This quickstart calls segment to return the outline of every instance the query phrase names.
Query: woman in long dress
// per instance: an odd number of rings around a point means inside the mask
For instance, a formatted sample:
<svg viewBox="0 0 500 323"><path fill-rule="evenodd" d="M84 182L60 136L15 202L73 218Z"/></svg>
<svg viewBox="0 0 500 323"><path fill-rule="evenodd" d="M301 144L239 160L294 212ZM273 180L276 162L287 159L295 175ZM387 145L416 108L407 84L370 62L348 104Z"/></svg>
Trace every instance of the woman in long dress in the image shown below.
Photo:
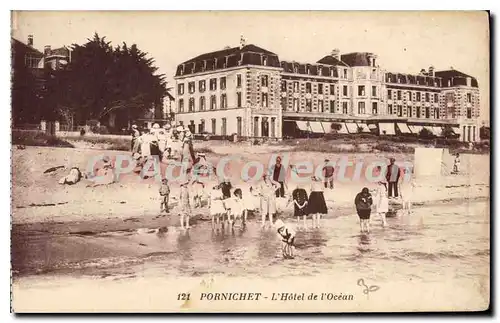
<svg viewBox="0 0 500 323"><path fill-rule="evenodd" d="M259 186L259 191L261 211L262 223L262 227L264 227L266 222L266 216L269 216L270 225L274 224L273 223L273 216L276 212L276 199L275 192L280 186L276 183L271 180L265 173L263 179Z"/></svg>
<svg viewBox="0 0 500 323"><path fill-rule="evenodd" d="M223 218L226 211L222 199L222 193L219 186L217 185L218 186L214 186L210 194L210 212L212 223L212 229L218 228L221 223L221 218Z"/></svg>
<svg viewBox="0 0 500 323"><path fill-rule="evenodd" d="M415 189L415 182L412 176L404 176L400 185L400 189L403 207L403 212L407 212L409 214L411 213L411 209L413 197ZM405 173L409 172L409 170L405 170Z"/></svg>
<svg viewBox="0 0 500 323"><path fill-rule="evenodd" d="M386 220L386 215L389 210L389 203L386 184L384 182L380 181L381 182L378 182L374 197L375 207L376 212L378 215L382 220L382 226L385 227L387 223Z"/></svg>
<svg viewBox="0 0 500 323"><path fill-rule="evenodd" d="M320 228L320 223L321 215L327 215L328 211L325 200L323 190L324 192L324 187L322 182L317 178L313 175L311 185L311 192L309 196L309 200L307 205L308 209L308 213L312 215L313 227Z"/></svg>

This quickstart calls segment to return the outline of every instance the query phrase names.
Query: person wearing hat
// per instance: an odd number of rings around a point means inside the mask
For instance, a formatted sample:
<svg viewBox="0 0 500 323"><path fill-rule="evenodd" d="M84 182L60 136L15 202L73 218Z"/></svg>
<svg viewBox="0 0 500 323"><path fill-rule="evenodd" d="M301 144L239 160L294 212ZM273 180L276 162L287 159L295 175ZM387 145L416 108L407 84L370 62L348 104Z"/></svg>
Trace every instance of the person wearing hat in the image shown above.
<svg viewBox="0 0 500 323"><path fill-rule="evenodd" d="M282 252L285 259L294 259L294 242L296 233L291 227L286 225L281 219L277 219L274 225L275 229L276 228L279 235L282 240Z"/></svg>
<svg viewBox="0 0 500 323"><path fill-rule="evenodd" d="M185 129L184 134L182 137L182 141L181 160L182 162L186 162L190 164L190 169L196 159L192 142L192 134L189 129Z"/></svg>
<svg viewBox="0 0 500 323"><path fill-rule="evenodd" d="M327 157L325 160L325 166L323 167L324 185L325 189L329 188L332 189L333 189L334 185L333 183L334 175L334 171L335 169L333 165L329 164L329 160Z"/></svg>
<svg viewBox="0 0 500 323"><path fill-rule="evenodd" d="M137 152L139 145L136 145L136 143L138 139L141 135L140 131L138 129L137 125L133 124L135 125L132 125L132 131L131 136L132 134L131 145L131 149L132 153Z"/></svg>
<svg viewBox="0 0 500 323"><path fill-rule="evenodd" d="M365 232L369 233L370 230L369 225L370 223L371 207L373 203L373 200L368 188L364 187L361 192L357 194L354 201L358 216L360 220L360 227L361 233Z"/></svg>
<svg viewBox="0 0 500 323"><path fill-rule="evenodd" d="M388 183L388 197L391 198L393 197L398 198L399 194L398 193L398 184L400 177L400 171L399 167L395 164L395 158L391 157L389 165L387 166L386 179Z"/></svg>
<svg viewBox="0 0 500 323"><path fill-rule="evenodd" d="M169 123L165 123L163 126L163 127L165 134L165 144L163 152L163 158L168 159L166 158L170 158L171 154L172 141L173 137L173 130L174 130L170 124Z"/></svg>

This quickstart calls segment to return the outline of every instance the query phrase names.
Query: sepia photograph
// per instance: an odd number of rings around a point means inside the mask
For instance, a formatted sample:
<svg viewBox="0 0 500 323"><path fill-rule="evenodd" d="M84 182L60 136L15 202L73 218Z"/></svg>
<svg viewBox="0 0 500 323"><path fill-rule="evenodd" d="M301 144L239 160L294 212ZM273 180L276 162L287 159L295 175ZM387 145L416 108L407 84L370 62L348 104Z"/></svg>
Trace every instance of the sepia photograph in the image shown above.
<svg viewBox="0 0 500 323"><path fill-rule="evenodd" d="M11 11L11 312L16 313L342 313L479 312L490 310L490 157L490 15L488 11Z"/></svg>

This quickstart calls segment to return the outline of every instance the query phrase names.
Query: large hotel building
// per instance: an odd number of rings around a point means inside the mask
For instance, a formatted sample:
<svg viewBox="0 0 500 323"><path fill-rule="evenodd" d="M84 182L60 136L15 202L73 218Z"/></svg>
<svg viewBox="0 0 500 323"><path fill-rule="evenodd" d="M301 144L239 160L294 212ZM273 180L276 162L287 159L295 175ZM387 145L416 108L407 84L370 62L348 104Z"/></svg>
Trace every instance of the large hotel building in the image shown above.
<svg viewBox="0 0 500 323"><path fill-rule="evenodd" d="M445 125L450 125L455 133L460 135L460 141L479 141L479 92L477 79L453 69L436 72L432 66L415 75L388 72L379 67L376 54L361 52L342 54L335 50L315 63L282 62L276 54L256 46L242 44L241 46L203 54L178 65L176 73L176 121L190 128L194 134L207 132L216 135L226 135L237 134L244 137L282 138L286 136L297 136L305 133L330 133L333 127L339 133L371 132L382 135L391 135L419 133L424 127L439 137Z"/></svg>

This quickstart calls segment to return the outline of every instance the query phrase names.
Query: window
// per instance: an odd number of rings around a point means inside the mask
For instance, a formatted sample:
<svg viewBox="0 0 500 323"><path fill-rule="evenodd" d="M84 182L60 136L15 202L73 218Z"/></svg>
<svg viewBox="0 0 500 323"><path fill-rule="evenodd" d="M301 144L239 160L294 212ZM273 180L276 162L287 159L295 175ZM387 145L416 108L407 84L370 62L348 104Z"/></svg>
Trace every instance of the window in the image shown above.
<svg viewBox="0 0 500 323"><path fill-rule="evenodd" d="M348 102L342 102L343 115L344 114L348 114Z"/></svg>
<svg viewBox="0 0 500 323"><path fill-rule="evenodd" d="M239 89L242 85L242 81L241 74L237 74L237 86Z"/></svg>
<svg viewBox="0 0 500 323"><path fill-rule="evenodd" d="M287 90L287 85L286 81L283 80L281 83L281 90L282 92L286 92Z"/></svg>
<svg viewBox="0 0 500 323"><path fill-rule="evenodd" d="M330 113L335 113L335 102L334 100L330 100Z"/></svg>
<svg viewBox="0 0 500 323"><path fill-rule="evenodd" d="M376 86L372 86L372 91L371 95L375 97L377 96L377 88Z"/></svg>
<svg viewBox="0 0 500 323"><path fill-rule="evenodd" d="M266 66L267 66L267 57L265 56L263 56L263 65Z"/></svg>
<svg viewBox="0 0 500 323"><path fill-rule="evenodd" d="M360 85L359 87L358 85L358 96L365 96L365 87L364 85Z"/></svg>
<svg viewBox="0 0 500 323"><path fill-rule="evenodd" d="M196 133L196 129L195 125L194 120L190 120L190 125L188 127L189 129L193 134Z"/></svg>
<svg viewBox="0 0 500 323"><path fill-rule="evenodd" d="M358 102L358 114L365 114L365 102Z"/></svg>
<svg viewBox="0 0 500 323"><path fill-rule="evenodd" d="M306 83L306 93L311 93L311 83Z"/></svg>
<svg viewBox="0 0 500 323"><path fill-rule="evenodd" d="M299 81L298 83L297 81L293 83L293 88L294 92L299 92Z"/></svg>
<svg viewBox="0 0 500 323"><path fill-rule="evenodd" d="M215 110L216 108L216 96L214 95L212 95L210 99L210 108L211 110Z"/></svg>
<svg viewBox="0 0 500 323"><path fill-rule="evenodd" d="M323 84L318 84L318 94L323 94Z"/></svg>
<svg viewBox="0 0 500 323"><path fill-rule="evenodd" d="M318 103L318 108L320 112L324 112L324 102L323 100L319 100Z"/></svg>
<svg viewBox="0 0 500 323"><path fill-rule="evenodd" d="M287 99L286 97L282 97L281 100L281 107L283 111L287 110Z"/></svg>
<svg viewBox="0 0 500 323"><path fill-rule="evenodd" d="M430 118L430 108L428 107L426 107L425 112L425 116L426 118Z"/></svg>
<svg viewBox="0 0 500 323"><path fill-rule="evenodd" d="M189 108L188 106L189 112L193 112L195 107L195 103L194 98L190 98L189 101Z"/></svg>
<svg viewBox="0 0 500 323"><path fill-rule="evenodd" d="M425 93L425 101L428 102L430 101L430 97L429 93Z"/></svg>
<svg viewBox="0 0 500 323"><path fill-rule="evenodd" d="M210 80L210 89L211 91L215 91L217 88L217 79L213 78L211 79Z"/></svg>
<svg viewBox="0 0 500 323"><path fill-rule="evenodd" d="M401 90L398 90L397 93L397 100L401 100Z"/></svg>
<svg viewBox="0 0 500 323"><path fill-rule="evenodd" d="M398 117L402 117L402 106L400 105L397 106L397 111Z"/></svg>
<svg viewBox="0 0 500 323"><path fill-rule="evenodd" d="M226 118L222 118L222 127L221 132L222 136L226 136L227 134L227 120Z"/></svg>
<svg viewBox="0 0 500 323"><path fill-rule="evenodd" d="M387 90L387 95L388 99L392 99L392 91L391 90Z"/></svg>
<svg viewBox="0 0 500 323"><path fill-rule="evenodd" d="M242 135L242 117L237 117L237 135L240 136Z"/></svg>
<svg viewBox="0 0 500 323"><path fill-rule="evenodd" d="M221 101L220 106L221 104L221 109L227 109L227 96L226 94L222 94L221 97Z"/></svg>
<svg viewBox="0 0 500 323"><path fill-rule="evenodd" d="M206 82L205 80L201 80L200 82L199 80L199 91L201 92L205 92L206 88Z"/></svg>
<svg viewBox="0 0 500 323"><path fill-rule="evenodd" d="M467 118L470 119L472 118L472 108L467 108Z"/></svg>
<svg viewBox="0 0 500 323"><path fill-rule="evenodd" d="M391 115L393 114L393 108L392 104L388 104L388 114Z"/></svg>
<svg viewBox="0 0 500 323"><path fill-rule="evenodd" d="M184 112L184 101L183 99L179 99L179 111L180 113Z"/></svg>
<svg viewBox="0 0 500 323"><path fill-rule="evenodd" d="M216 133L216 119L212 119L211 122L212 120L212 134L215 135Z"/></svg>
<svg viewBox="0 0 500 323"><path fill-rule="evenodd" d="M306 111L311 112L312 110L312 103L311 99L306 99Z"/></svg>
<svg viewBox="0 0 500 323"><path fill-rule="evenodd" d="M268 75L262 75L261 79L261 83L262 87L268 87Z"/></svg>
<svg viewBox="0 0 500 323"><path fill-rule="evenodd" d="M347 69L343 69L343 78L346 79L348 78L347 71Z"/></svg>
<svg viewBox="0 0 500 323"><path fill-rule="evenodd" d="M467 93L467 102L470 103L472 102L472 97L471 93Z"/></svg>
<svg viewBox="0 0 500 323"><path fill-rule="evenodd" d="M407 113L409 118L413 118L412 117L413 108L411 107L407 107Z"/></svg>
<svg viewBox="0 0 500 323"><path fill-rule="evenodd" d="M268 106L268 94L266 93L262 93L262 106L267 108Z"/></svg>
<svg viewBox="0 0 500 323"><path fill-rule="evenodd" d="M420 118L420 107L417 107L416 110L416 117L419 118Z"/></svg>
<svg viewBox="0 0 500 323"><path fill-rule="evenodd" d="M421 94L422 93L418 92L416 94L416 99L417 101L421 101Z"/></svg>
<svg viewBox="0 0 500 323"><path fill-rule="evenodd" d="M188 85L188 91L191 95L192 94L195 92L195 82L189 82Z"/></svg>
<svg viewBox="0 0 500 323"><path fill-rule="evenodd" d="M378 113L378 106L377 102L372 102L372 113L373 115L377 115Z"/></svg>
<svg viewBox="0 0 500 323"><path fill-rule="evenodd" d="M407 93L407 97L408 101L412 101L412 94L409 90Z"/></svg>
<svg viewBox="0 0 500 323"><path fill-rule="evenodd" d="M226 77L221 77L220 80L220 88L221 90L225 90L226 88Z"/></svg>
<svg viewBox="0 0 500 323"><path fill-rule="evenodd" d="M335 93L335 87L332 83L330 86L330 95L334 95Z"/></svg>
<svg viewBox="0 0 500 323"><path fill-rule="evenodd" d="M343 96L346 97L348 96L348 89L347 85L344 85L343 88Z"/></svg>
<svg viewBox="0 0 500 323"><path fill-rule="evenodd" d="M31 68L37 68L39 63L41 59L36 57L30 56L32 55L27 54L26 56L25 54L25 66Z"/></svg>
<svg viewBox="0 0 500 323"><path fill-rule="evenodd" d="M438 93L434 94L434 102L437 103L439 102L438 94L436 94Z"/></svg>
<svg viewBox="0 0 500 323"><path fill-rule="evenodd" d="M205 109L205 97L201 96L203 97L200 97L200 108L199 106L200 111L204 111Z"/></svg>
<svg viewBox="0 0 500 323"><path fill-rule="evenodd" d="M241 107L242 105L242 96L241 92L237 92L237 107Z"/></svg>
<svg viewBox="0 0 500 323"><path fill-rule="evenodd" d="M200 122L199 127L199 132L200 134L204 132L205 132L205 120L202 119Z"/></svg>
<svg viewBox="0 0 500 323"><path fill-rule="evenodd" d="M293 110L297 112L299 112L299 102L298 98L294 98L293 101Z"/></svg>
<svg viewBox="0 0 500 323"><path fill-rule="evenodd" d="M184 84L182 83L180 84L178 84L178 93L179 95L183 95L184 93Z"/></svg>

